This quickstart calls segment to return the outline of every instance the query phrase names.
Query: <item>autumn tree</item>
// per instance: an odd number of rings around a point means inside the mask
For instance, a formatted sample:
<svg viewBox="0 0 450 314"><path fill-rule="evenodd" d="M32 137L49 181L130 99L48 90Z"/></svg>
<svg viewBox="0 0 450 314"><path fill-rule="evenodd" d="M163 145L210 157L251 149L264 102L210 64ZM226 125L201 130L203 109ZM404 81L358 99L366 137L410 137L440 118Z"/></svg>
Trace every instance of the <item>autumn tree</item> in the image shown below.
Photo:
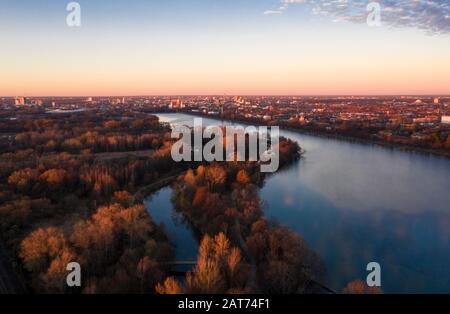
<svg viewBox="0 0 450 314"><path fill-rule="evenodd" d="M360 280L355 280L346 285L342 292L344 294L382 294L383 292L382 288L376 287L369 287L364 281Z"/></svg>
<svg viewBox="0 0 450 314"><path fill-rule="evenodd" d="M118 203L125 207L131 206L132 198L132 196L130 192L126 191L116 191L115 193L114 191L113 202Z"/></svg>
<svg viewBox="0 0 450 314"><path fill-rule="evenodd" d="M50 169L46 171L39 177L43 180L46 181L49 186L54 187L52 188L62 185L66 179L67 175L67 171L63 169Z"/></svg>
<svg viewBox="0 0 450 314"><path fill-rule="evenodd" d="M66 281L67 275L68 275L67 266L70 263L78 260L76 256L73 251L68 248L64 248L51 262L46 272L42 274L40 278L42 281L41 285L43 290L48 292L59 293L64 293L68 288Z"/></svg>
<svg viewBox="0 0 450 314"><path fill-rule="evenodd" d="M322 265L318 256L309 248L301 237L292 231L282 226L268 224L265 220L261 219L253 224L250 234L246 239L246 243L260 270L259 272L263 290L268 293L284 294L297 293L305 293L311 281L321 279L322 271Z"/></svg>
<svg viewBox="0 0 450 314"><path fill-rule="evenodd" d="M223 168L217 164L213 164L205 168L205 176L210 190L213 191L219 188L225 184L227 177L226 171Z"/></svg>
<svg viewBox="0 0 450 314"><path fill-rule="evenodd" d="M236 182L243 185L249 184L251 181L250 177L245 169L243 169L239 171L236 176Z"/></svg>
<svg viewBox="0 0 450 314"><path fill-rule="evenodd" d="M66 280L67 272L66 268L69 263L78 260L74 251L70 248L62 231L54 227L50 227L46 229L41 228L34 231L22 241L19 255L20 255L26 269L32 273L33 278L32 285L42 291L56 293L63 293L67 290Z"/></svg>
<svg viewBox="0 0 450 314"><path fill-rule="evenodd" d="M244 291L248 278L248 267L241 256L240 250L236 247L232 247L228 239L222 232L214 237L207 235L204 236L199 247L199 254L197 259L197 263L193 270L187 273L185 285L182 285L173 278L167 278L163 284L158 284L155 290L159 293L167 294L180 293L198 293L202 294L221 293L226 293L239 290Z"/></svg>
<svg viewBox="0 0 450 314"><path fill-rule="evenodd" d="M8 180L8 184L9 184L15 187L21 192L26 193L30 191L34 184L38 181L40 174L38 170L27 168L19 170L18 170L14 172L9 176Z"/></svg>
<svg viewBox="0 0 450 314"><path fill-rule="evenodd" d="M182 294L184 293L184 289L180 283L172 277L167 277L163 284L158 283L155 289L156 293L161 294Z"/></svg>
<svg viewBox="0 0 450 314"><path fill-rule="evenodd" d="M59 229L52 227L46 229L40 228L34 231L23 240L21 244L20 255L27 270L34 272L39 272L47 269L51 261L55 258L62 252L66 245L66 240L64 234Z"/></svg>
<svg viewBox="0 0 450 314"><path fill-rule="evenodd" d="M219 293L225 290L226 286L225 279L221 271L220 264L222 261L218 258L222 255L227 253L223 251L224 247L218 248L215 243L215 239L206 235L201 242L199 249L199 254L196 266L192 272L188 273L186 280L189 291L199 293Z"/></svg>
<svg viewBox="0 0 450 314"><path fill-rule="evenodd" d="M110 291L111 279L120 284L120 289L116 287L115 293L152 291L155 287L156 283L161 281L165 270L164 263L173 257L173 249L164 234L152 221L143 205L135 205L127 208L117 203L98 208L90 219L80 221L75 225L71 241L85 262L84 266L87 271L97 275L96 284L89 285L89 292L101 292ZM106 265L110 267L105 269Z"/></svg>

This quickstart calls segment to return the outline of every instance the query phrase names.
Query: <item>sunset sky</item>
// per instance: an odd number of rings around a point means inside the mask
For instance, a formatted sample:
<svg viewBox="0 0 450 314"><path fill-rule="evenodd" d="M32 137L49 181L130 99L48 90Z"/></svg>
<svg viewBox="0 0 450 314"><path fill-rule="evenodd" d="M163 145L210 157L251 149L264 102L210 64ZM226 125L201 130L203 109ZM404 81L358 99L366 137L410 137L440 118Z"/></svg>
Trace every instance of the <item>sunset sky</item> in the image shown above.
<svg viewBox="0 0 450 314"><path fill-rule="evenodd" d="M382 1L381 27L369 27L365 22L367 1L357 0L214 0L102 1L80 1L82 27L73 29L66 25L66 6L69 1L55 0L3 0L0 5L0 96L7 96L82 96L115 95L259 94L333 95L340 94L450 94L450 5L448 0L426 1L416 0Z"/></svg>

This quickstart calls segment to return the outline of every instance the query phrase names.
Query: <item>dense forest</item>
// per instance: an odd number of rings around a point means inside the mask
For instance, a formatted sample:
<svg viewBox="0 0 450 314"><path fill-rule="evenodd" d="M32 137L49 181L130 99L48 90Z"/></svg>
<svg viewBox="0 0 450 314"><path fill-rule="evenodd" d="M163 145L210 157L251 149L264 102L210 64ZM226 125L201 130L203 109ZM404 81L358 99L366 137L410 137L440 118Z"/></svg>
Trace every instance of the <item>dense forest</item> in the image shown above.
<svg viewBox="0 0 450 314"><path fill-rule="evenodd" d="M168 174L179 171L178 165L174 165L170 156L171 139L169 126L160 124L156 116L109 111L105 112L98 111L59 116L51 115L37 118L32 116L10 121L2 125L2 131L10 135L2 137L0 161L0 224L1 238L12 254L17 257L29 289L38 292L67 292L65 281L67 262L78 261L83 269L83 292L151 292L167 270L163 262L171 259L174 251L162 227L155 224L142 204L134 204L133 195L141 187L154 182Z"/></svg>
<svg viewBox="0 0 450 314"><path fill-rule="evenodd" d="M4 119L0 126L0 241L15 261L15 271L29 292L43 293L312 293L321 291L324 278L324 269L320 259L298 234L265 218L259 192L267 174L262 173L258 162L229 162L225 163L187 162L174 163L170 153L175 140L171 138L171 127L160 122L156 116L117 109L109 109L54 115L41 113L24 115L16 119ZM174 208L182 214L198 235L200 246L196 265L183 280L169 276L176 249L170 242L163 225L156 224L142 203L142 197L165 184L169 184L172 180ZM286 167L300 158L300 148L296 142L281 137L279 144L280 168ZM82 267L82 289L70 288L66 285L67 263L77 261ZM373 293L357 280L350 284L344 292Z"/></svg>

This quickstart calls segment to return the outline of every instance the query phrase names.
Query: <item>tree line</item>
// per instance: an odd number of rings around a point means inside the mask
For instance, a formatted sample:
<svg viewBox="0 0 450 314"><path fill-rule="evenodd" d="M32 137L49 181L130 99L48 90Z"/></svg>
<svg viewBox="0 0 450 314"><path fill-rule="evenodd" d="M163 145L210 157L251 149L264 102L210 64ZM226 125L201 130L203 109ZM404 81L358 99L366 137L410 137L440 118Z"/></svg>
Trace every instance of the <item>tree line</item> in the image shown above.
<svg viewBox="0 0 450 314"><path fill-rule="evenodd" d="M183 166L174 164L170 156L170 128L158 122L158 117L110 110L71 114L63 117L48 115L36 118L29 117L8 121L1 131L9 135L0 139L0 237L16 258L29 289L35 292L69 292L65 280L67 263L75 261L82 265L84 283L81 292L90 293L106 292L139 293L154 292L156 284L164 278L167 270L165 263L173 258L174 250L163 228L155 223L142 204L134 204L133 195L138 189ZM135 155L135 151L144 152Z"/></svg>

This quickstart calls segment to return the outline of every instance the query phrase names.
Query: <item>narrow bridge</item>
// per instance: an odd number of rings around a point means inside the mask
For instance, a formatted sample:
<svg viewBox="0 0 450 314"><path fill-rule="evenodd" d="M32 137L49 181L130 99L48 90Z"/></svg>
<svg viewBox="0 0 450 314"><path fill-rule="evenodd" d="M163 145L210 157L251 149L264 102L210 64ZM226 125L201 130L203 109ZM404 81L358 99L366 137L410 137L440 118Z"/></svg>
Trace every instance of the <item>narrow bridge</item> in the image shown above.
<svg viewBox="0 0 450 314"><path fill-rule="evenodd" d="M187 268L190 270L196 265L196 261L182 260L178 261L174 261L163 263L162 264L164 265L171 266L172 269L169 272L168 270L168 274L171 276L180 277L185 277L188 271L188 270L182 271L184 270L175 270L174 268L177 266L189 266L185 268Z"/></svg>
<svg viewBox="0 0 450 314"><path fill-rule="evenodd" d="M190 268L193 268L197 263L196 261L186 260L180 260L178 261L174 261L162 263L163 265L174 266L172 267L181 266L190 266ZM334 294L338 294L336 293L338 292L331 288L320 282L313 279L310 279L308 286L312 286L316 285L317 286L325 293ZM171 276L181 277L185 277L188 271L171 270L167 273Z"/></svg>
<svg viewBox="0 0 450 314"><path fill-rule="evenodd" d="M176 266L185 266L183 265L191 266L195 266L197 262L195 261L185 261L181 260L183 261L174 261L163 263L162 263L163 265Z"/></svg>

